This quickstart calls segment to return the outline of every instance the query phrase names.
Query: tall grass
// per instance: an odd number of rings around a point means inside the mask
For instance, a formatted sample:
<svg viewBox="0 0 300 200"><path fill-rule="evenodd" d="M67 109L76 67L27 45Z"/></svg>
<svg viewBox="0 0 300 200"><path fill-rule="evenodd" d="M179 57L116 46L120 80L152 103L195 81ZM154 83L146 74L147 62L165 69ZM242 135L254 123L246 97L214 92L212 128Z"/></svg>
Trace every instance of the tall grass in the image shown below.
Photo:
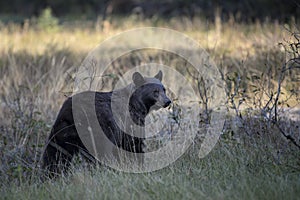
<svg viewBox="0 0 300 200"><path fill-rule="evenodd" d="M205 23L199 19L189 20L182 18L180 22L171 19L168 23L161 21L137 21L130 19L106 26L105 30L97 30L95 23L86 28L66 26L51 32L13 24L2 26L0 30L1 45L0 50L0 190L2 199L42 199L81 198L96 199L100 198L111 199L121 198L146 199L160 198L165 199L200 198L219 199L296 199L300 193L300 174L299 149L283 136L281 131L290 134L299 145L300 134L299 123L299 69L288 72L283 83L280 108L284 115L280 115L281 119L277 124L271 123L264 113L271 93L276 90L280 70L289 57L278 42L290 43L293 38L283 25L276 23L238 24L232 22L217 25ZM39 180L44 175L40 169L40 160L46 138L62 103L72 92L74 73L89 51L106 38L129 28L157 25L176 29L197 40L201 46L207 50L217 64L227 86L229 115L220 140L211 153L201 160L197 155L201 143L196 141L186 154L166 169L144 174L129 174L116 171L103 166L89 171L82 166L74 166L71 175L52 180ZM142 51L120 59L114 63L115 68L158 60L163 60L168 64L178 67L188 65L185 61L167 53ZM286 111L293 107L293 115Z"/></svg>

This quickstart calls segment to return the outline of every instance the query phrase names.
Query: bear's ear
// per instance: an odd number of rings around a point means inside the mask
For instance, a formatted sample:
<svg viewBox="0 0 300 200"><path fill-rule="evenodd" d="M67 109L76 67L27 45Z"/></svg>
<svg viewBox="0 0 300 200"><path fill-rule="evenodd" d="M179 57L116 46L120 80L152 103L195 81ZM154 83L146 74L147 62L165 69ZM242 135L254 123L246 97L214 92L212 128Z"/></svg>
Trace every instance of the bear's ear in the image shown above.
<svg viewBox="0 0 300 200"><path fill-rule="evenodd" d="M145 83L144 77L138 72L135 72L132 77L132 79L135 85L138 87Z"/></svg>
<svg viewBox="0 0 300 200"><path fill-rule="evenodd" d="M163 75L161 70L160 70L157 75L156 75L153 77L159 80L162 81L162 77Z"/></svg>

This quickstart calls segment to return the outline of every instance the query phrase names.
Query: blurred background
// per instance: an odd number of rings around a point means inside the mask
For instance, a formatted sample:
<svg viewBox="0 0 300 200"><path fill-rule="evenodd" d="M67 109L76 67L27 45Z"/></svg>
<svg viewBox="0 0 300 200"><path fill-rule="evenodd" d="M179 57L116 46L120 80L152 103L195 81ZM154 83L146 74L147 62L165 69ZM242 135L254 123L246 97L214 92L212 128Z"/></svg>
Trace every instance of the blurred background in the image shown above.
<svg viewBox="0 0 300 200"><path fill-rule="evenodd" d="M0 4L1 22L16 22L23 23L25 19L29 19L33 17L38 17L47 8L52 9L52 14L60 19L59 23L71 20L96 20L100 18L104 19L112 16L127 17L134 14L146 19L155 17L160 18L169 19L173 17L186 17L190 19L197 17L209 20L214 20L216 9L219 9L222 20L227 21L234 17L237 22L254 22L257 20L277 20L281 22L285 22L290 21L291 17L298 18L300 14L299 2L293 0L285 2L278 0L230 0L226 1L216 0L209 1L201 0L166 0L162 1L156 0L145 1L139 0L79 0L55 0L51 1L29 0L12 0L8 2L1 0Z"/></svg>

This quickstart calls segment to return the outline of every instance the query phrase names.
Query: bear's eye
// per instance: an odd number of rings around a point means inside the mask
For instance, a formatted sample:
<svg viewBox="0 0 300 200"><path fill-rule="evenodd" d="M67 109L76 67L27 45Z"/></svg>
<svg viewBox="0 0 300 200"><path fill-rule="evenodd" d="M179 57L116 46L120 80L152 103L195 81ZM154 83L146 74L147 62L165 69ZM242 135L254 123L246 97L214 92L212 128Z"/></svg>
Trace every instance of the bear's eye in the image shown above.
<svg viewBox="0 0 300 200"><path fill-rule="evenodd" d="M154 92L153 92L155 97L158 97L159 95L159 90L154 90Z"/></svg>

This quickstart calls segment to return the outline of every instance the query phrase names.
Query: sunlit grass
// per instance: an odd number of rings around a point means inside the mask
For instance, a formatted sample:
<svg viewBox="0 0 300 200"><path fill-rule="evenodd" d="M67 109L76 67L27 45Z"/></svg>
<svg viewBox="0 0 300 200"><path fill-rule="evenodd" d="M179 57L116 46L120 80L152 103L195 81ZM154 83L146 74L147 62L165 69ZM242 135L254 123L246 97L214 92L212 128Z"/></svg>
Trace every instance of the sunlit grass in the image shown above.
<svg viewBox="0 0 300 200"><path fill-rule="evenodd" d="M284 39L288 40L290 35L286 30L287 25L274 23L270 24L259 23L255 24L232 24L227 23L223 24L220 33L215 29L213 24L205 24L204 22L194 21L186 24L178 23L171 24L167 23L162 23L160 27L169 28L180 31L196 40L204 48L209 49L213 49L216 54L227 55L232 57L243 58L254 55L258 48L268 50L278 47L278 42ZM10 50L14 52L23 51L31 52L33 54L42 54L51 45L56 45L60 48L67 48L75 52L80 51L84 52L89 51L106 39L124 31L135 28L156 26L152 23L148 22L128 23L125 19L125 23L121 23L116 25L112 24L107 28L101 31L94 28L84 28L73 26L68 26L52 32L40 30L38 31L32 27L24 28L17 25L10 25L10 27L3 27L0 29L1 43L0 52L7 52ZM181 27L186 25L186 29Z"/></svg>

